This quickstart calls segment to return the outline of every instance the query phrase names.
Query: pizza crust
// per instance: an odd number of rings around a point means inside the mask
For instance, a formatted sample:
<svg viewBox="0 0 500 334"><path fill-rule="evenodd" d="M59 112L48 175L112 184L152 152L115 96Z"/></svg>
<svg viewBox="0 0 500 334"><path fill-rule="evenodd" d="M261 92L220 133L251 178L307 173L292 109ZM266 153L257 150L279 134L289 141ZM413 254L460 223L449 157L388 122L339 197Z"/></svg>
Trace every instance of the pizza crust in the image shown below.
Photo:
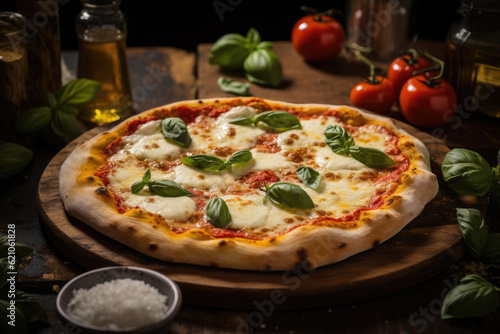
<svg viewBox="0 0 500 334"><path fill-rule="evenodd" d="M142 253L158 259L171 262L249 270L290 270L296 266L304 266L314 268L334 263L377 246L393 236L420 214L426 204L436 196L438 189L437 177L431 172L428 152L423 143L398 127L393 120L376 115L372 115L353 108L318 104L296 104L253 98L226 98L186 101L172 104L150 110L126 120L127 123L135 119L159 113L179 104L193 106L227 103L252 103L255 108L272 107L302 108L306 110L322 110L330 108L343 108L347 115L353 110L367 119L380 121L385 127L406 138L399 145L408 145L412 154L412 170L409 170L402 187L389 197L381 208L362 212L359 218L363 223L358 228L348 229L308 225L301 226L285 234L265 240L248 240L240 238L225 238L199 239L196 231L189 231L182 234L177 234L164 228L156 228L143 220L156 218L140 210L134 210L121 214L116 211L114 195L106 188L100 185L97 177L92 176L89 167L100 164L102 159L95 152L96 148L102 149L110 140L123 134L124 125L120 124L110 130L78 145L62 165L60 173L60 194L67 213L87 224L97 231ZM353 122L360 121L353 118Z"/></svg>

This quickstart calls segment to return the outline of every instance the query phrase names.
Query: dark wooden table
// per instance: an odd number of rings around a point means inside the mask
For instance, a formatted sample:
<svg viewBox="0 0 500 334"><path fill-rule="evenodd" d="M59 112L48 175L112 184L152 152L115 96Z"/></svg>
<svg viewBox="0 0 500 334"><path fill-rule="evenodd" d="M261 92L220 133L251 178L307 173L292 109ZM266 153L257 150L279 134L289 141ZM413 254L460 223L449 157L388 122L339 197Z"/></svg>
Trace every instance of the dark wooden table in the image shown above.
<svg viewBox="0 0 500 334"><path fill-rule="evenodd" d="M500 333L500 312L476 319L450 320L443 321L440 317L440 309L445 295L464 276L472 271L473 262L466 256L434 277L409 288L378 298L335 307L285 311L272 308L262 309L256 308L245 310L215 309L184 304L171 329L172 333L372 333ZM25 268L20 270L17 279L17 288L33 294L42 301L50 317L50 327L36 326L35 333L63 333L64 329L55 312L55 289L86 270L64 256L64 249L57 249L47 241L37 209L36 198L38 182L46 166L63 146L50 146L40 143L34 144L35 158L24 171L2 184L0 199L0 232L4 235L7 224L15 223L17 241L28 244L36 251L32 259ZM230 96L219 89L216 82L218 76L223 75L244 80L243 74L235 72L221 72L218 67L209 65L206 58L210 45L200 45L196 54L170 48L132 48L128 50L130 71L136 111L140 112L156 106L187 99ZM284 81L280 87L272 89L251 85L251 93L258 97L302 103L350 104L349 93L351 88L366 72L364 66L343 56L334 62L313 66L302 61L295 53L289 42L276 42L274 48L284 66ZM477 151L493 165L497 163L497 153L500 148L500 121L473 115L467 119L462 118L439 129L420 129L443 141L449 148L464 147ZM443 45L424 41L419 46L438 56L443 55ZM499 211L488 210L487 221L493 230L499 232ZM64 56L70 69L75 68L76 52L65 52ZM389 116L404 121L395 105ZM389 64L378 63L384 70ZM497 271L495 284L500 286Z"/></svg>

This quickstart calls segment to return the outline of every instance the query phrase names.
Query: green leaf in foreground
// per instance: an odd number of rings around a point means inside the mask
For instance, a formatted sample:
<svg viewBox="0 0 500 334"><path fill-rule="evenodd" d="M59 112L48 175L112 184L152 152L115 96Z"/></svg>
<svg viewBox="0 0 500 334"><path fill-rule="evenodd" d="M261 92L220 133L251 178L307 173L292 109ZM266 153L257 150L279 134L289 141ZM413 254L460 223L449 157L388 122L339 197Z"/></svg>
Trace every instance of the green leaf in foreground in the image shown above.
<svg viewBox="0 0 500 334"><path fill-rule="evenodd" d="M304 166L300 166L296 171L296 174L299 179L308 187L313 189L317 189L319 186L321 179L321 174L315 170L309 167Z"/></svg>
<svg viewBox="0 0 500 334"><path fill-rule="evenodd" d="M245 83L227 78L223 77L219 77L217 83L221 90L225 92L235 94L241 96L247 96L251 95L249 93L250 85L249 83Z"/></svg>
<svg viewBox="0 0 500 334"><path fill-rule="evenodd" d="M342 127L337 125L335 126L329 125L326 129L324 133L326 139L325 142L332 150L335 153L348 156L349 154L349 148L355 145L353 137L350 135L346 129Z"/></svg>
<svg viewBox="0 0 500 334"><path fill-rule="evenodd" d="M483 248L481 252L481 261L492 264L500 264L500 233L489 233L486 243Z"/></svg>
<svg viewBox="0 0 500 334"><path fill-rule="evenodd" d="M224 228L231 222L232 218L229 211L227 205L223 199L218 197L213 197L215 198L210 199L206 207L206 216L208 221L213 225L219 228Z"/></svg>
<svg viewBox="0 0 500 334"><path fill-rule="evenodd" d="M466 245L471 252L474 258L478 259L482 258L481 257L482 250L486 244L488 236L488 232L487 227L480 212L475 209L461 208L457 208L457 217L464 239Z"/></svg>
<svg viewBox="0 0 500 334"><path fill-rule="evenodd" d="M490 190L494 181L492 169L486 160L480 155L473 151L461 148L455 148L447 153L442 164L442 171L443 177L448 186L457 193L478 196L485 196Z"/></svg>
<svg viewBox="0 0 500 334"><path fill-rule="evenodd" d="M28 323L32 322L36 320L40 320L45 323L49 323L49 320L45 310L42 305L40 301L32 295L22 291L16 290L16 295L15 302L16 300L16 305L22 312L26 319Z"/></svg>
<svg viewBox="0 0 500 334"><path fill-rule="evenodd" d="M78 123L76 119L75 115L61 111L57 109L53 112L53 116L51 122L51 126L54 132L59 136L70 140L78 137L81 133Z"/></svg>
<svg viewBox="0 0 500 334"><path fill-rule="evenodd" d="M234 165L244 164L250 162L253 158L252 153L247 150L242 150L237 152L232 155L226 160L221 159L217 157L203 154L197 155L187 156L180 159L182 163L188 166L211 172L220 172L230 168Z"/></svg>
<svg viewBox="0 0 500 334"><path fill-rule="evenodd" d="M273 203L279 206L286 206L290 208L307 209L313 209L315 206L312 200L308 194L298 185L285 182L276 182L270 186L266 186L266 197L264 198L264 202L268 199Z"/></svg>
<svg viewBox="0 0 500 334"><path fill-rule="evenodd" d="M184 148L188 148L191 144L192 140L190 136L186 125L184 121L179 118L174 117L170 118L167 118L162 121L161 131L167 141L178 145Z"/></svg>
<svg viewBox="0 0 500 334"><path fill-rule="evenodd" d="M297 129L301 129L301 124L297 117L287 112L283 111L265 111L267 112L260 113L252 117L247 118L245 117L238 117L228 123L238 125L244 126L248 126L252 125L257 126L259 122L263 123L268 127L272 129L277 132L284 132L290 130Z"/></svg>
<svg viewBox="0 0 500 334"><path fill-rule="evenodd" d="M21 145L13 143L4 143L0 145L0 179L6 179L11 177L18 173L28 165L31 160L33 156L33 151Z"/></svg>
<svg viewBox="0 0 500 334"><path fill-rule="evenodd" d="M191 196L192 193L177 183L173 181L167 180L151 181L151 172L149 168L143 176L142 180L139 182L135 182L131 187L131 193L135 194L139 193L147 185L149 189L152 193L159 195L163 197L174 197Z"/></svg>
<svg viewBox="0 0 500 334"><path fill-rule="evenodd" d="M441 311L441 316L443 319L454 318L459 318L478 317L486 315L498 309L500 298L500 290L492 284L480 276L474 274L465 277L461 280L461 284L453 289L446 295Z"/></svg>
<svg viewBox="0 0 500 334"><path fill-rule="evenodd" d="M265 48L261 49L258 49L250 53L250 54L245 60L243 65L247 79L252 82L259 85L276 87L281 83L283 76L281 63L278 57L272 50Z"/></svg>
<svg viewBox="0 0 500 334"><path fill-rule="evenodd" d="M57 93L57 105L67 105L77 107L88 103L92 101L97 95L100 91L102 85L98 82L93 80L81 78L71 81L60 89Z"/></svg>
<svg viewBox="0 0 500 334"><path fill-rule="evenodd" d="M234 33L230 33L222 36L212 45L208 55L208 60L210 64L217 65L230 69L241 69L245 60L251 51L247 45L248 41L244 36Z"/></svg>

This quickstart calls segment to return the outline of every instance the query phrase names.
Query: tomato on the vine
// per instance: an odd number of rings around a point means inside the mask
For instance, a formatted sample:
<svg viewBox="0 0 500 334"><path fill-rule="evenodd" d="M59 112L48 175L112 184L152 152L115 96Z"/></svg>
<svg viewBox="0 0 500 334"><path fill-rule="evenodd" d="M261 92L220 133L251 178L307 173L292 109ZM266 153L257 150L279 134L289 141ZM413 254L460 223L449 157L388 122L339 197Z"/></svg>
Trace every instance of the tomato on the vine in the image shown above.
<svg viewBox="0 0 500 334"><path fill-rule="evenodd" d="M292 30L292 34L291 38L294 48L299 55L308 61L315 62L319 62L333 59L337 57L340 51L345 38L344 30L340 22L328 15L320 13L317 14L307 15L296 22Z"/></svg>
<svg viewBox="0 0 500 334"><path fill-rule="evenodd" d="M418 75L409 79L402 87L399 98L399 104L404 117L412 124L419 127L439 127L445 124L454 115L457 104L457 99L455 91L447 81L439 78L429 78L424 75Z"/></svg>
<svg viewBox="0 0 500 334"><path fill-rule="evenodd" d="M414 72L429 68L431 68L434 64L431 60L424 56L420 56L417 52L413 50L409 50L407 53L393 60L390 65L388 71L387 76L392 82L398 95L402 87L407 80L414 76ZM434 73L430 73L427 75L435 75Z"/></svg>
<svg viewBox="0 0 500 334"><path fill-rule="evenodd" d="M395 100L396 96L393 84L389 79L379 76L375 76L375 78L371 77L353 87L350 93L350 99L352 104L358 107L362 108L382 114L387 113L391 108Z"/></svg>

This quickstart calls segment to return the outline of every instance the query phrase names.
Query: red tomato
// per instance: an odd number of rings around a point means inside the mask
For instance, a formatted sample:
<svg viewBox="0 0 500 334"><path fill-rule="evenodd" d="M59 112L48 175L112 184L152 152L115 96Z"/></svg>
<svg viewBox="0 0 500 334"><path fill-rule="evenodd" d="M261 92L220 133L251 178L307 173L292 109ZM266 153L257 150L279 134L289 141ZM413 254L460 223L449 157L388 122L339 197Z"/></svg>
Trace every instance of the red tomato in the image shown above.
<svg viewBox="0 0 500 334"><path fill-rule="evenodd" d="M457 98L455 92L450 84L446 81L442 79L438 79L430 81L423 75L419 75L409 79L403 86L399 98L399 105L404 116L411 124L421 127L439 127L445 124L454 115L457 104Z"/></svg>
<svg viewBox="0 0 500 334"><path fill-rule="evenodd" d="M405 82L413 76L413 72L427 68L433 66L433 62L427 58L423 57L419 57L415 61L415 57L411 55L404 55L397 58L390 64L387 75L388 79L392 81L397 94L399 94L400 91ZM437 75L437 73L433 74L432 72L428 75Z"/></svg>
<svg viewBox="0 0 500 334"><path fill-rule="evenodd" d="M350 99L352 104L358 107L362 108L382 114L387 113L391 108L396 98L396 94L392 82L387 78L376 76L376 80L374 81L370 78L367 80L354 86L350 93Z"/></svg>
<svg viewBox="0 0 500 334"><path fill-rule="evenodd" d="M319 62L334 59L339 53L345 38L344 30L342 26L338 21L331 17L326 15L320 15L319 14L306 16L298 20L293 27L291 39L294 47L298 54L308 61L315 62Z"/></svg>

